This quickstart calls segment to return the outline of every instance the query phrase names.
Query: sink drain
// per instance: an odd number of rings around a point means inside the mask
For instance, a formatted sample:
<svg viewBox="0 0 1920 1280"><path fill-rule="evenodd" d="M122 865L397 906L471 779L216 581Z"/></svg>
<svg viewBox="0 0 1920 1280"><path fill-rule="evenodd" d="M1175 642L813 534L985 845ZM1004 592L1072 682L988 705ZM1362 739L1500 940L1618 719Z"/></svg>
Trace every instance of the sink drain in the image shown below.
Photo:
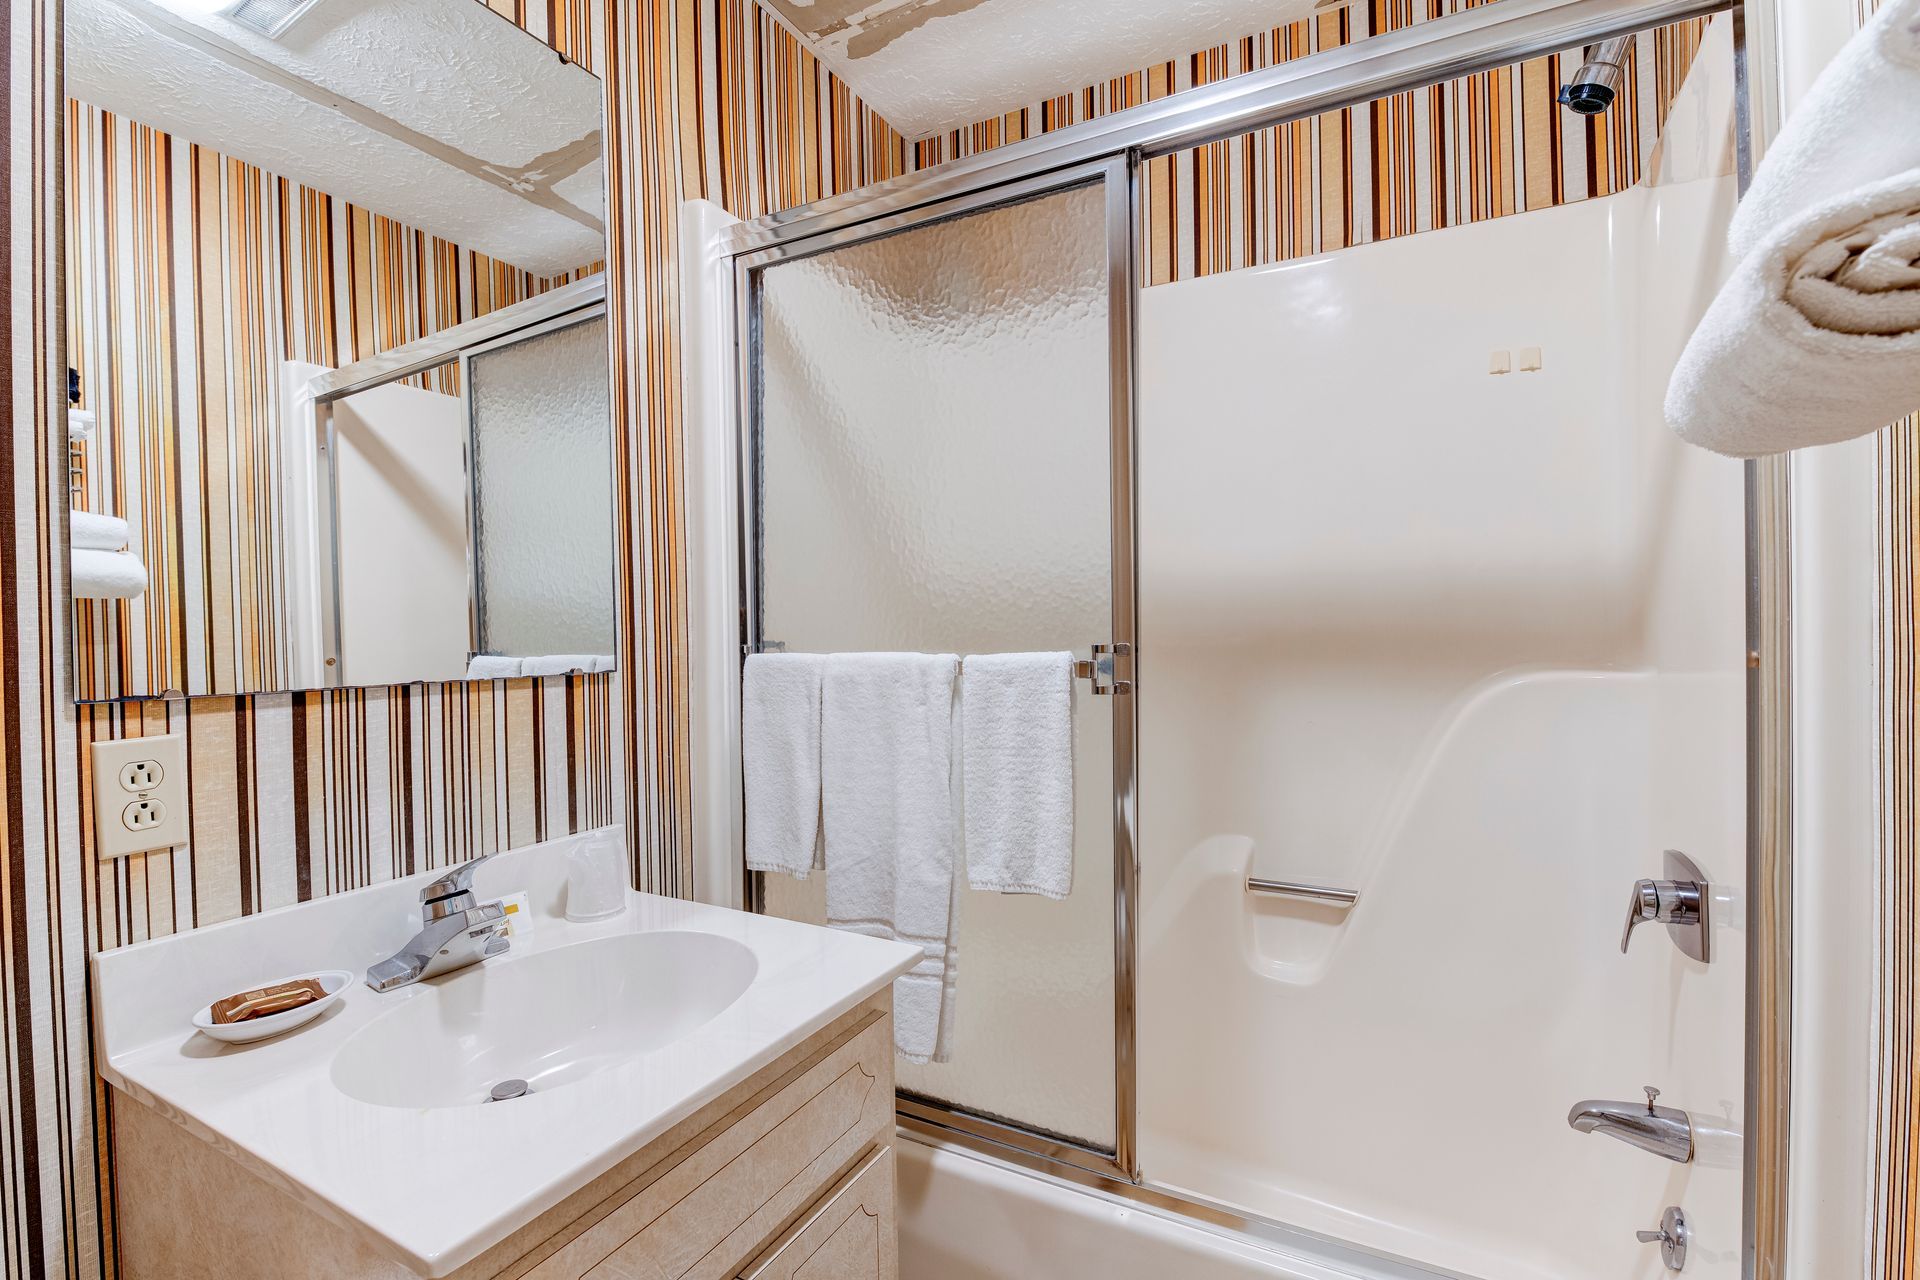
<svg viewBox="0 0 1920 1280"><path fill-rule="evenodd" d="M517 1098L526 1094L529 1090L528 1082L523 1079L507 1079L496 1084L491 1088L488 1102L498 1102Z"/></svg>

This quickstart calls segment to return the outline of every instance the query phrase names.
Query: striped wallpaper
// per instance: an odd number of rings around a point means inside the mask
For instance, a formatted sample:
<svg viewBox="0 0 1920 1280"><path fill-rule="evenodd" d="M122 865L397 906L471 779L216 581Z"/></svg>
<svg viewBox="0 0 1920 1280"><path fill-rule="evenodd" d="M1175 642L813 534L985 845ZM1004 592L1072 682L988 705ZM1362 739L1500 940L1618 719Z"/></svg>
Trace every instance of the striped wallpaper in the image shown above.
<svg viewBox="0 0 1920 1280"><path fill-rule="evenodd" d="M77 694L85 700L177 693L230 694L282 689L287 683L281 476L281 359L338 368L592 273L598 263L561 277L541 278L213 151L76 101L67 103L66 244L68 362L81 374L82 405L98 415L98 437L84 446L81 508L126 516L152 585L134 601L81 601L75 621Z"/></svg>
<svg viewBox="0 0 1920 1280"><path fill-rule="evenodd" d="M85 997L85 958L92 949L323 893L625 814L640 885L671 893L690 887L686 632L676 234L679 200L704 195L744 218L805 202L1280 60L1438 16L1442 8L1366 1L917 143L907 143L749 0L493 0L492 7L601 73L608 92L609 323L614 341L622 650L619 676L536 688L530 682L72 707L66 683L60 408L60 183L57 0L6 0L10 126L7 277L10 375L0 395L14 425L0 456L14 537L0 555L0 763L7 789L0 951L7 1084L0 1124L0 1212L8 1275L96 1277L115 1272L106 1092L92 1076ZM1149 279L1169 281L1618 190L1638 176L1662 102L1692 50L1685 34L1642 40L1631 109L1591 127L1543 109L1554 66L1546 59L1157 162L1151 178ZM88 803L79 769L88 740L184 726L190 736L196 821L192 846L168 856L96 865L86 835Z"/></svg>

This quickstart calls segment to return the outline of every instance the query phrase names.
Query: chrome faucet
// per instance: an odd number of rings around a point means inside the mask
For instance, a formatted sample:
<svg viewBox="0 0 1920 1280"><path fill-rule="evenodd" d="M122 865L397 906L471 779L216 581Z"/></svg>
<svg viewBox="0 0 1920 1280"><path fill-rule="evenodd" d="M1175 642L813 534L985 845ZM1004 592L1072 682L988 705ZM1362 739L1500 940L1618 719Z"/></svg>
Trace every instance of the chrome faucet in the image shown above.
<svg viewBox="0 0 1920 1280"><path fill-rule="evenodd" d="M376 991L389 991L501 954L510 948L504 908L500 901L478 904L471 889L475 867L494 854L488 853L457 866L427 884L421 891L423 928L393 956L367 969L366 984Z"/></svg>
<svg viewBox="0 0 1920 1280"><path fill-rule="evenodd" d="M1568 1114L1568 1123L1575 1130L1584 1133L1602 1133L1678 1163L1689 1163L1693 1156L1693 1133L1690 1119L1684 1110L1656 1106L1659 1089L1645 1085L1646 1104L1603 1100L1586 1100L1575 1105Z"/></svg>

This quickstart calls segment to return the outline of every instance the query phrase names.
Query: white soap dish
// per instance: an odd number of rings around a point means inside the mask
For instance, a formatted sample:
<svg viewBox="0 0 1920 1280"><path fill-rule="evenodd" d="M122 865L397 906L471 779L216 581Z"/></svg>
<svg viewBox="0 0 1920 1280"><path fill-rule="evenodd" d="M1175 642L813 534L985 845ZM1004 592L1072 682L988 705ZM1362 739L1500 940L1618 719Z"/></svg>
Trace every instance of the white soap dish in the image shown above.
<svg viewBox="0 0 1920 1280"><path fill-rule="evenodd" d="M213 1021L211 1002L196 1012L191 1019L195 1028L209 1038L228 1043L247 1043L261 1040L287 1032L316 1018L338 999L353 978L351 972L335 970L298 974L254 986L264 987L308 979L316 980L325 992L323 996L304 1005L279 1013L240 1022L218 1024Z"/></svg>

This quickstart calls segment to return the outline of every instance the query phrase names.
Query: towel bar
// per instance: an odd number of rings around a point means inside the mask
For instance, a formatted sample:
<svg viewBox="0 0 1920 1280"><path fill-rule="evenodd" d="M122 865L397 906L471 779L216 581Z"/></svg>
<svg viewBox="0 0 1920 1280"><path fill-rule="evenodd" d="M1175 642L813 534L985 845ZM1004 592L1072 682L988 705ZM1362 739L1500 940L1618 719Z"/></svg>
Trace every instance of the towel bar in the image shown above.
<svg viewBox="0 0 1920 1280"><path fill-rule="evenodd" d="M1326 903L1348 910L1357 903L1359 892L1355 890L1249 876L1246 881L1247 892Z"/></svg>

